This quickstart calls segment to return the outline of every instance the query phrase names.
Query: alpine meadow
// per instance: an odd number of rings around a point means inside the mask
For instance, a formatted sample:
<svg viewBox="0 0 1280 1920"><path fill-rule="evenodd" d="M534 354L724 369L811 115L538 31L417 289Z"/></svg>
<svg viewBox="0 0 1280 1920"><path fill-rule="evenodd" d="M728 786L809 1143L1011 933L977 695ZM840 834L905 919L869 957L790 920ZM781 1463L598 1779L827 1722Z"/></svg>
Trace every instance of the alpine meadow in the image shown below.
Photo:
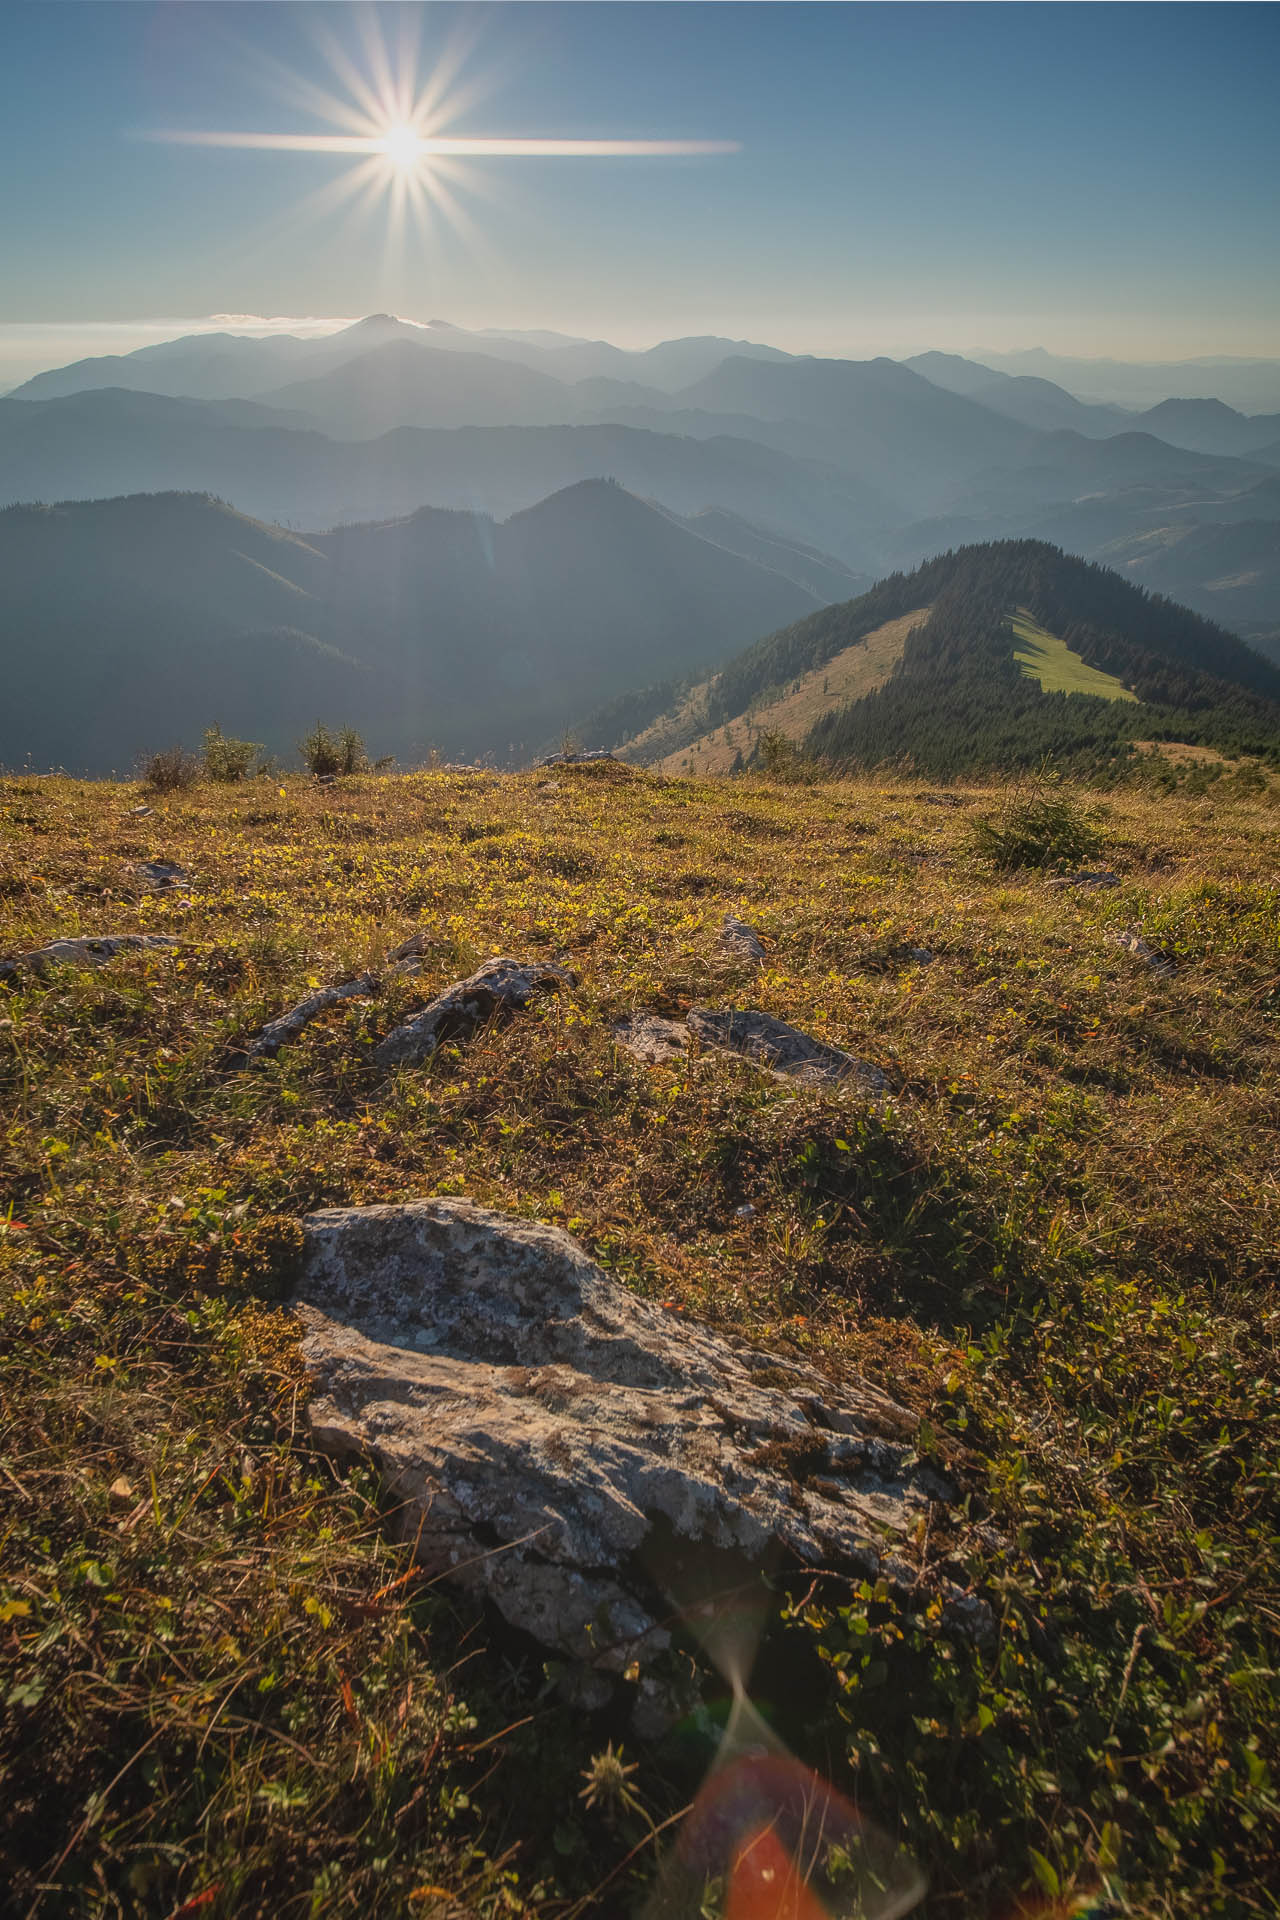
<svg viewBox="0 0 1280 1920"><path fill-rule="evenodd" d="M0 14L0 23L0 1149L0 1910L45 1920L1280 1920L1280 119L1280 14L1264 5L787 4L437 0L69 0Z"/></svg>

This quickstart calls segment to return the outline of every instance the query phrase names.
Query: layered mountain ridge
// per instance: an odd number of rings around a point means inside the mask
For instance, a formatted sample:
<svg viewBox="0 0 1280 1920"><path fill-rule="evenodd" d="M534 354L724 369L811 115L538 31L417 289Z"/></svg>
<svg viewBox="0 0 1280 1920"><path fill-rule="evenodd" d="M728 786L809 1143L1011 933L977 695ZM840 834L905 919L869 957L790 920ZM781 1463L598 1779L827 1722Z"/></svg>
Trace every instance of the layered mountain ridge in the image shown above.
<svg viewBox="0 0 1280 1920"><path fill-rule="evenodd" d="M127 768L139 752L174 739L194 743L210 723L287 755L315 717L355 724L378 750L420 760L430 751L521 760L555 739L582 708L632 685L638 659L669 673L718 659L747 640L820 605L822 597L801 583L816 557L800 551L789 574L720 543L608 482L588 480L500 523L481 514L426 508L405 519L350 526L306 537L252 519L205 495L164 494L0 511L0 623L10 639L8 699L0 716L0 763L57 765L92 773Z"/></svg>
<svg viewBox="0 0 1280 1920"><path fill-rule="evenodd" d="M1153 540L1169 551L1167 586L1213 616L1238 619L1262 642L1280 629L1262 529L1234 573L1257 574L1243 598L1204 571L1186 531L1209 524L1266 522L1275 516L1256 490L1280 469L1280 412L1246 415L1219 400L1171 396L1142 411L1081 398L1038 373L1012 372L954 355L922 354L910 362L827 360L714 337L669 341L642 353L540 332L478 332L378 315L319 338L200 335L40 374L0 404L0 501L50 500L176 489L214 492L255 517L322 532L334 524L408 515L421 505L475 509L503 519L576 480L607 476L681 514L721 510L869 575L912 564L957 542L1035 536L1140 572Z"/></svg>
<svg viewBox="0 0 1280 1920"><path fill-rule="evenodd" d="M671 727L669 689L707 686L709 670L775 629L960 548L1045 545L1096 561L1245 635L1262 654L1280 654L1280 411L1247 414L1219 398L1176 392L1140 409L1057 385L1047 363L990 364L949 354L837 361L714 337L670 340L644 352L538 331L474 331L380 314L320 337L200 335L40 374L0 405L0 543L9 562L0 590L17 696L0 753L99 769L209 719L284 750L321 708L361 724L385 751L521 757L593 706L616 739L665 728L669 755L701 739L698 701ZM939 600L931 589L881 613L874 645L848 633L816 683L783 688L774 717L784 734L831 726L833 704L886 715L923 656L901 621L923 607L936 640ZM739 711L719 713L730 735L710 757L730 763L761 729ZM1019 674L1013 707L1038 740L1045 720ZM1028 617L1058 644L1052 620L1023 596ZM888 728L886 753L915 751L902 729ZM1267 390L1263 365L1246 370L1256 392Z"/></svg>

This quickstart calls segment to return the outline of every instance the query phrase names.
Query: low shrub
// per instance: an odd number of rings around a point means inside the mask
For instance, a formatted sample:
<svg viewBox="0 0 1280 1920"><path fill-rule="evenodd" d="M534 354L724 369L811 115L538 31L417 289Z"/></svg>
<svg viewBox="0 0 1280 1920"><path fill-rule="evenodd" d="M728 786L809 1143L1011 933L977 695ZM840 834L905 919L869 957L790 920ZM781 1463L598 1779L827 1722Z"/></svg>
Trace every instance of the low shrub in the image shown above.
<svg viewBox="0 0 1280 1920"><path fill-rule="evenodd" d="M1025 796L1012 795L999 815L974 822L973 841L977 851L1001 870L1074 866L1099 855L1103 842L1102 832L1087 810L1071 796L1055 790L1041 788Z"/></svg>
<svg viewBox="0 0 1280 1920"><path fill-rule="evenodd" d="M190 789L198 782L204 769L200 759L178 745L170 748L141 756L138 765L139 774L145 786L158 793L166 793Z"/></svg>
<svg viewBox="0 0 1280 1920"><path fill-rule="evenodd" d="M755 744L749 764L772 779L799 784L813 784L819 776L820 770L817 763L780 729L774 728L763 731ZM730 771L743 772L744 768L740 751Z"/></svg>
<svg viewBox="0 0 1280 1920"><path fill-rule="evenodd" d="M261 766L264 749L261 743L242 740L224 735L217 724L205 729L203 740L204 771L209 779L221 783L237 783Z"/></svg>
<svg viewBox="0 0 1280 1920"><path fill-rule="evenodd" d="M347 726L335 731L318 722L299 744L299 751L306 769L316 776L350 775L368 769L369 763L362 737L353 727Z"/></svg>

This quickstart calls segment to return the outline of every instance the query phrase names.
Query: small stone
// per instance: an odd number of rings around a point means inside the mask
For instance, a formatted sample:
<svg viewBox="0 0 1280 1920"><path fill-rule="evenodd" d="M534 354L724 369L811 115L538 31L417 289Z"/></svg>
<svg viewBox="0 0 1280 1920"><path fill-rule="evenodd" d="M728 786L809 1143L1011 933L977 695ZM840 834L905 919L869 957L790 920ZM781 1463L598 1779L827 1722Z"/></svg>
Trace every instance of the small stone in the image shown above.
<svg viewBox="0 0 1280 1920"><path fill-rule="evenodd" d="M474 975L447 988L416 1015L390 1032L374 1051L374 1062L383 1068L422 1064L445 1040L467 1037L488 1020L524 1009L535 995L577 985L575 975L560 967L543 964L524 964L506 956L487 960Z"/></svg>
<svg viewBox="0 0 1280 1920"><path fill-rule="evenodd" d="M392 963L422 956L430 944L431 934L426 930L420 930L402 942L389 953L388 958Z"/></svg>
<svg viewBox="0 0 1280 1920"><path fill-rule="evenodd" d="M1172 956L1164 950L1152 946L1137 929L1123 929L1111 935L1113 942L1139 959L1154 972L1162 976L1170 976L1175 970L1175 963Z"/></svg>
<svg viewBox="0 0 1280 1920"><path fill-rule="evenodd" d="M0 958L0 979L11 978L24 968L42 976L55 964L95 968L127 952L161 950L169 952L183 944L174 936L129 934L114 936L78 936L53 941L44 947L6 958Z"/></svg>
<svg viewBox="0 0 1280 1920"><path fill-rule="evenodd" d="M135 869L150 891L174 891L181 885L190 883L192 875L180 864L173 861L141 861Z"/></svg>
<svg viewBox="0 0 1280 1920"><path fill-rule="evenodd" d="M726 957L760 966L766 959L766 950L757 932L747 923L731 914L727 914L717 938L717 946L721 954Z"/></svg>
<svg viewBox="0 0 1280 1920"><path fill-rule="evenodd" d="M134 1489L128 1479L123 1476L118 1476L112 1483L109 1489L109 1500L116 1505L124 1505L132 1502L135 1497Z"/></svg>

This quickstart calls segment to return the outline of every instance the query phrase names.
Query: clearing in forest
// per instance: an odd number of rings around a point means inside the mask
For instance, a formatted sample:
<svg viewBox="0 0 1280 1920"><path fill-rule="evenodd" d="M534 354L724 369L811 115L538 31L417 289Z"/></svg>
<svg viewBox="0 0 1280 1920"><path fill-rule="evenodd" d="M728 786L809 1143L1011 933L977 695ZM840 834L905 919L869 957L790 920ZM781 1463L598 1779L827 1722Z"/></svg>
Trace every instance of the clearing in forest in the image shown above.
<svg viewBox="0 0 1280 1920"><path fill-rule="evenodd" d="M1062 640L1038 624L1026 608L1020 606L1011 618L1012 631L1020 644L1013 654L1025 676L1035 678L1045 693L1079 693L1110 700L1137 702L1137 696L1116 677L1091 667Z"/></svg>
<svg viewBox="0 0 1280 1920"><path fill-rule="evenodd" d="M889 621L792 682L789 688L765 705L738 717L669 754L657 764L662 773L704 776L728 772L740 750L745 761L761 733L777 729L794 741L802 740L824 712L867 696L885 683L901 658L908 635L928 618L931 609L926 606Z"/></svg>

